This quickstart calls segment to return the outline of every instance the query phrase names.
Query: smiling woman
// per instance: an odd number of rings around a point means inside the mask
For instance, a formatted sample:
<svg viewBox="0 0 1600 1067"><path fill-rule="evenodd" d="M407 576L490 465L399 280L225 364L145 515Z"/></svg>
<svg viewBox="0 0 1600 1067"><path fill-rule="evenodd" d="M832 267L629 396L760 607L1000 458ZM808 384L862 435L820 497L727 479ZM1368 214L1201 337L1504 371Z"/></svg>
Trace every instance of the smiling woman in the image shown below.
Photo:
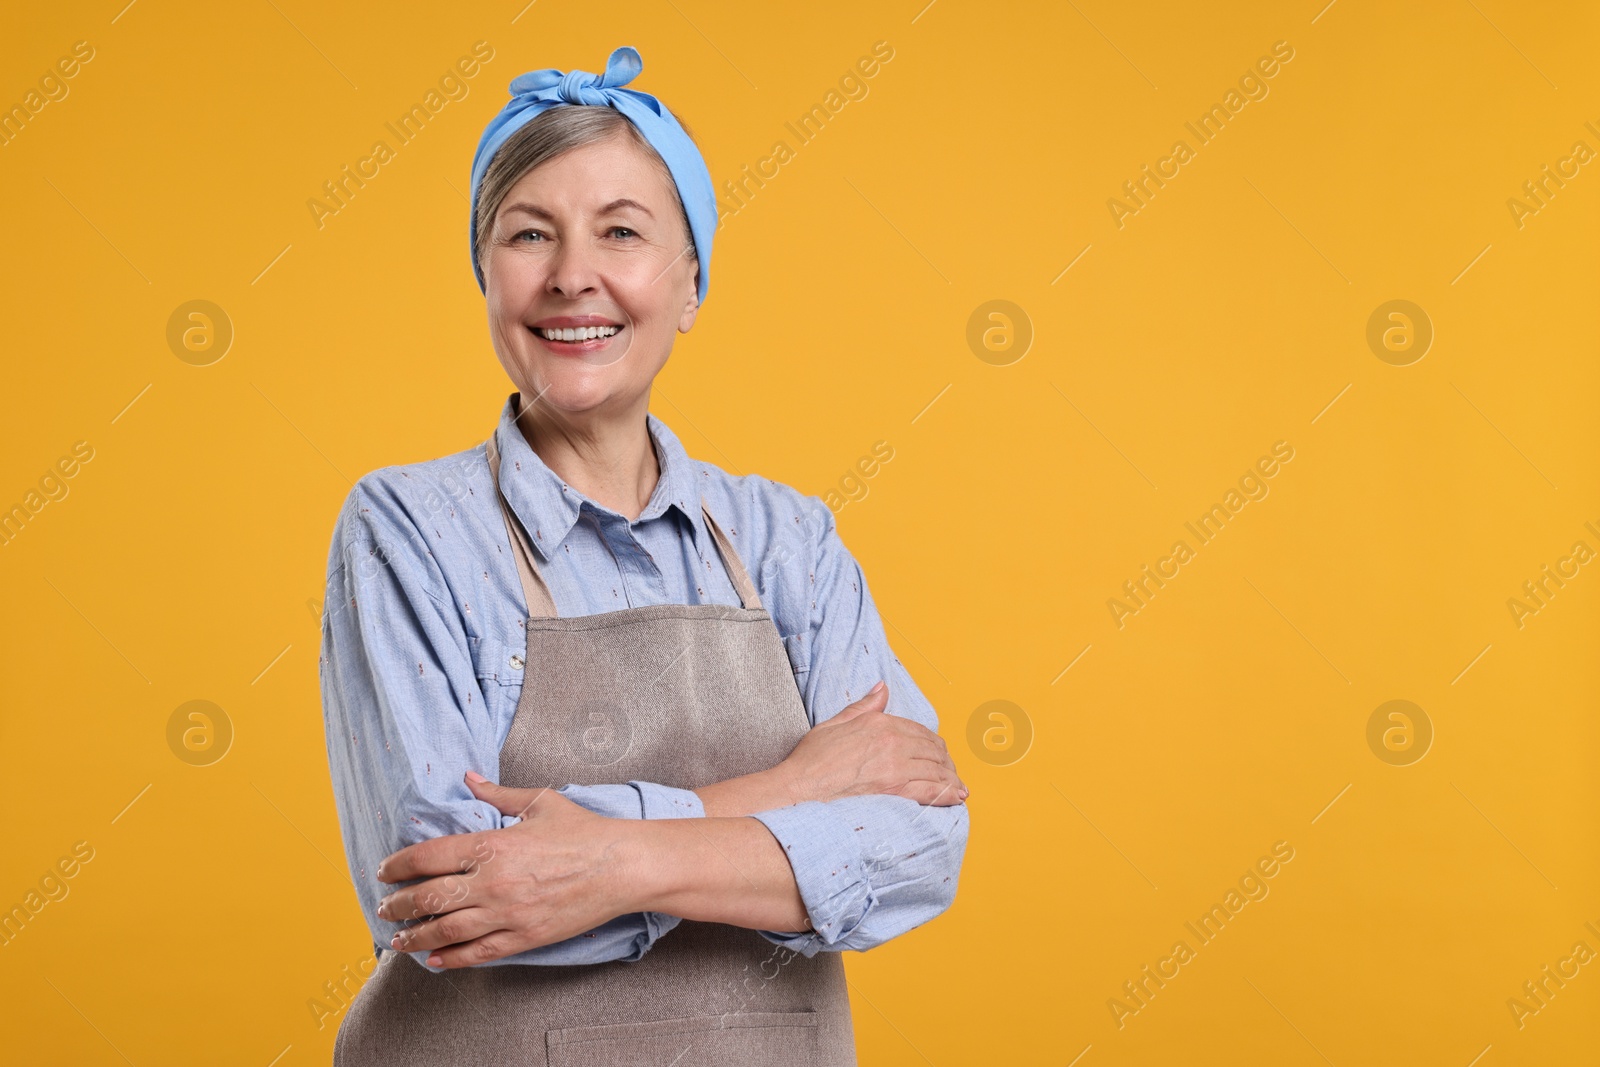
<svg viewBox="0 0 1600 1067"><path fill-rule="evenodd" d="M510 358L526 375L535 396L552 387L581 388L575 380L579 373L591 384L597 382L588 372L620 363L643 332L643 352L659 353L659 360L646 359L629 366L635 377L653 378L670 352L673 333L692 328L698 304L693 282L699 265L688 216L667 165L628 119L610 107L579 106L550 109L521 128L502 146L484 176L474 235L474 260L485 279L491 326L503 364ZM616 283L608 287L615 306L604 313L537 315L533 312L545 298L529 281L556 271L555 285L584 286L575 272L603 271ZM581 234L561 228L582 214L577 201L594 199L597 188L619 193L592 207ZM583 372L566 373L560 361L540 368L537 355L582 356ZM514 380L521 380L518 370L506 365ZM624 195L640 188L651 195Z"/></svg>
<svg viewBox="0 0 1600 1067"><path fill-rule="evenodd" d="M709 174L690 136L656 99L621 87L640 71L636 51L616 50L604 75L538 70L512 81L513 99L486 130L473 171L472 256L497 357L516 387L485 444L447 458L367 473L348 496L333 533L321 666L328 751L351 876L380 960L339 1028L336 1064L524 1063L567 1067L645 1064L851 1065L856 1055L841 952L870 949L933 919L953 902L967 835L966 796L929 704L891 651L867 584L822 501L756 475L736 476L693 458L648 407L653 381L706 299L716 208ZM467 485L442 512L425 504L464 470Z"/></svg>
<svg viewBox="0 0 1600 1067"><path fill-rule="evenodd" d="M506 146L527 160L513 183L493 164L486 175L477 256L486 281L485 295L495 348L508 374L553 415L576 407L625 410L645 394L671 352L674 335L692 328L699 305L695 281L698 266L687 218L665 164L625 117L608 107L555 108L529 123ZM591 444L599 438L570 418L543 420L535 408L526 427L535 452L585 449L570 438L581 433ZM647 485L614 485L603 491L647 496ZM596 499L620 508L625 500L601 496ZM487 198L497 192L502 197L491 214ZM503 192L489 185L495 178L507 184Z"/></svg>

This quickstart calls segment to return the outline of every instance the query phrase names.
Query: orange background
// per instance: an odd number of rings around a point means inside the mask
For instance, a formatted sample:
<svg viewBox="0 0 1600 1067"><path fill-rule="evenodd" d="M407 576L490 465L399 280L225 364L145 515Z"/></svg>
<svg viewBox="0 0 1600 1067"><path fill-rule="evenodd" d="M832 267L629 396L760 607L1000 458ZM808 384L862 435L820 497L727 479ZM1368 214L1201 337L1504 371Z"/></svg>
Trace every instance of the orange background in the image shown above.
<svg viewBox="0 0 1600 1067"><path fill-rule="evenodd" d="M692 126L719 186L787 140L794 153L719 232L708 305L658 381L653 407L696 456L819 494L854 487L838 524L868 574L899 656L937 707L972 793L972 834L957 902L945 916L847 964L863 1064L1572 1064L1592 1062L1600 1027L1600 968L1591 961L1520 1025L1507 1002L1583 943L1600 953L1596 682L1600 573L1588 563L1520 624L1507 603L1581 542L1600 551L1594 314L1600 175L1589 161L1534 214L1507 206L1582 141L1600 151L1596 11L1587 5L1160 4L818 3L795 8L706 3L422 5L110 3L0 14L0 105L18 102L81 40L94 54L0 151L7 243L0 299L8 350L0 508L20 504L81 440L94 454L1 550L7 819L0 906L18 905L80 840L93 856L0 952L9 1054L26 1063L327 1063L334 1033L306 1005L371 951L344 868L321 731L317 610L334 516L356 477L466 448L488 436L509 386L494 358L467 255L465 191L473 146L513 76L536 67L597 70L617 44L640 48L641 79ZM306 205L482 39L495 57L320 230ZM224 759L194 767L169 748L168 719L191 699L217 704L234 733ZM196 298L219 306L235 334L224 356L197 367L168 347L168 317ZM1185 530L1282 440L1294 453L1208 545ZM1294 852L1210 945L1186 931L1281 840ZM1186 130L1281 41L1294 53L1206 145ZM804 146L786 130L882 40L894 53ZM1425 354L1368 346L1368 319L1392 299L1412 302L1434 331ZM1194 555L1120 628L1107 604L1182 539ZM1107 203L1182 139L1194 155L1120 227ZM1182 938L1195 955L1134 1014L1107 1005ZM1369 747L1368 719L1391 699L1415 704L1409 730ZM847 476L883 440L894 456L858 484ZM974 311L996 299L1017 309L970 332Z"/></svg>

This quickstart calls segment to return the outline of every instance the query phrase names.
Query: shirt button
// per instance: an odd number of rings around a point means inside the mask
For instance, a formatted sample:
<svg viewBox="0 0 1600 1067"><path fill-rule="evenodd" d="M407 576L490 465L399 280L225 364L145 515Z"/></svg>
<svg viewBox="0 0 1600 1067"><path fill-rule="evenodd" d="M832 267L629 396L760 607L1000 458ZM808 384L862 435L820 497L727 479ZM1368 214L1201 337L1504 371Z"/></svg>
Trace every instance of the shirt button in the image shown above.
<svg viewBox="0 0 1600 1067"><path fill-rule="evenodd" d="M511 666L515 669L522 669L524 665L524 658L519 654L512 654L509 661Z"/></svg>

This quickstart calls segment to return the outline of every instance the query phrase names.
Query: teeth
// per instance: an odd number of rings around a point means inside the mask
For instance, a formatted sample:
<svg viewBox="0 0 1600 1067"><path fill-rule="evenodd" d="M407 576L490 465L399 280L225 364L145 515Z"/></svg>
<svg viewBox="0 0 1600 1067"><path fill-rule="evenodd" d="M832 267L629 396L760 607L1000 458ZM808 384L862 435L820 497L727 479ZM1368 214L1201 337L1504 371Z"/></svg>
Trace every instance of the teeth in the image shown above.
<svg viewBox="0 0 1600 1067"><path fill-rule="evenodd" d="M619 331L620 327L614 326L599 326L597 327L571 328L535 328L535 332L547 339L572 342L590 340L613 336Z"/></svg>

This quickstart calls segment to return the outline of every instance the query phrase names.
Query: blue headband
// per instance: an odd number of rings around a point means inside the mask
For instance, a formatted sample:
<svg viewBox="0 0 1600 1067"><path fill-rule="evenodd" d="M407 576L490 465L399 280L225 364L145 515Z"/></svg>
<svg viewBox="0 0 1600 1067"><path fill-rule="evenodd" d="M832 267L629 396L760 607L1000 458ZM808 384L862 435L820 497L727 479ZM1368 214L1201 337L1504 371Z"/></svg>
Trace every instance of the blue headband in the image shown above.
<svg viewBox="0 0 1600 1067"><path fill-rule="evenodd" d="M479 186L495 153L516 130L546 110L563 104L613 107L629 119L666 163L686 212L698 260L698 299L703 303L707 293L713 234L719 221L712 178L698 149L667 107L650 94L621 88L642 72L642 60L636 49L625 45L611 52L603 77L584 71L539 70L522 74L510 83L512 98L484 130L475 153L471 177L471 216L469 222L469 248L477 231ZM486 292L486 283L475 255L472 264L480 289Z"/></svg>

